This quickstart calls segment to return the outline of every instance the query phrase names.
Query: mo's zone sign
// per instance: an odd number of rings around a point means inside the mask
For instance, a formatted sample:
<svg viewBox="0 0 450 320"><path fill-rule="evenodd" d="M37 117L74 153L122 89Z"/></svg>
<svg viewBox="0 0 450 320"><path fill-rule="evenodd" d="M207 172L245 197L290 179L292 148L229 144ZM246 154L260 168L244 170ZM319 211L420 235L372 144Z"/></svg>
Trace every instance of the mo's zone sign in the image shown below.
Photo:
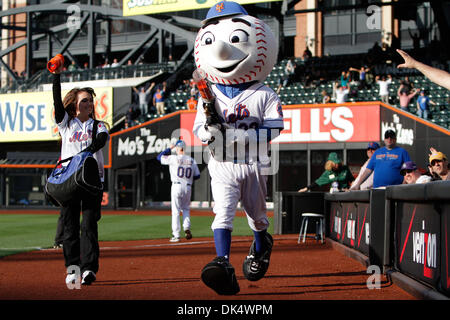
<svg viewBox="0 0 450 320"><path fill-rule="evenodd" d="M162 121L151 122L143 126L140 126L131 130L125 130L111 135L113 167L121 167L134 164L142 160L146 160L154 158L161 152L177 141L178 137L174 138L173 134L180 131L179 126L180 120L179 116L174 116Z"/></svg>

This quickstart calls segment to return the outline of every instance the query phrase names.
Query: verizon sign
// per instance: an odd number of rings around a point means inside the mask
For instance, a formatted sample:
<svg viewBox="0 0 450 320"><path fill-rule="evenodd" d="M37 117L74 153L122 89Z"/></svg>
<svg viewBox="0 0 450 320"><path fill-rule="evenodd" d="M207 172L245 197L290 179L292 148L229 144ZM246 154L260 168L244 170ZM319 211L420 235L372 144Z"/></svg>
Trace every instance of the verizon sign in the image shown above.
<svg viewBox="0 0 450 320"><path fill-rule="evenodd" d="M293 143L304 142L308 143L321 142L360 142L372 140L376 141L379 140L380 117L379 106L375 105L360 105L356 106L316 107L287 107L283 109L284 121L284 129L279 137L272 142L281 143Z"/></svg>

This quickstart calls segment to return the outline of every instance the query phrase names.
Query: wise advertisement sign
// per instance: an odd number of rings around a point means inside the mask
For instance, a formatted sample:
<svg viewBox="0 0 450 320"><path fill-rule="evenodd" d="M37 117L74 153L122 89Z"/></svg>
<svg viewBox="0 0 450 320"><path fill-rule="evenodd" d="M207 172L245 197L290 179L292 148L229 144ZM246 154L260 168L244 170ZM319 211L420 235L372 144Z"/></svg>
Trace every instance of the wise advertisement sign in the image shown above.
<svg viewBox="0 0 450 320"><path fill-rule="evenodd" d="M0 142L16 142L37 141L58 140L59 136L54 116L54 109L52 92L48 91L47 92L31 93L24 93L0 95ZM112 125L113 105L113 90L110 86L106 88L95 88L96 96L94 104L97 119L106 122L111 126ZM69 91L62 91L62 97Z"/></svg>
<svg viewBox="0 0 450 320"><path fill-rule="evenodd" d="M165 12L169 12L201 9L210 8L222 0L123 0L123 16L140 15L153 14ZM267 2L281 1L279 0L235 0L233 1L242 4L247 4ZM217 10L222 10L219 6Z"/></svg>
<svg viewBox="0 0 450 320"><path fill-rule="evenodd" d="M436 286L440 278L441 253L441 231L440 214L434 209L432 204L420 204L399 202L397 208L397 230L396 249L397 247L396 260L397 268L402 272L410 275L415 278Z"/></svg>

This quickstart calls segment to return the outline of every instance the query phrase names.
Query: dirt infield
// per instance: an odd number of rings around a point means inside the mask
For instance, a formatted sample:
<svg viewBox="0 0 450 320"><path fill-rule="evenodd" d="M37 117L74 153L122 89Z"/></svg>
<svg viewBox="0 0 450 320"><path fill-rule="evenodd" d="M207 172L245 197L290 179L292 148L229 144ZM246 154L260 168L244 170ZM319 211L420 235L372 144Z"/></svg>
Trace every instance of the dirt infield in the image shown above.
<svg viewBox="0 0 450 320"><path fill-rule="evenodd" d="M49 249L8 256L0 259L0 300L203 300L323 300L414 300L415 298L381 276L381 284L380 289L369 290L366 284L369 275L361 264L333 249L329 243L321 244L311 240L304 244L297 244L297 235L274 235L275 242L270 267L265 277L257 282L249 282L243 277L242 264L251 243L251 237L233 237L231 261L236 271L241 290L239 294L231 297L217 295L200 281L200 272L203 266L215 256L213 238L199 238L172 244L165 240L157 240L117 242L101 242L100 270L95 283L88 287L83 286L79 289L69 290L65 283L65 271L62 250Z"/></svg>

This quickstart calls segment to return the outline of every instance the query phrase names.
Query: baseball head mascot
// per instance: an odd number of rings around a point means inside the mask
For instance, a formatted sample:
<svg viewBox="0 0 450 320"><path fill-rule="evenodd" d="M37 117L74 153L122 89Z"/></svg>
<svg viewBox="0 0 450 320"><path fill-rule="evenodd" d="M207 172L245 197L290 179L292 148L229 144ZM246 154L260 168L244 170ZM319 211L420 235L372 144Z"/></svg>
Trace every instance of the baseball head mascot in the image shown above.
<svg viewBox="0 0 450 320"><path fill-rule="evenodd" d="M211 186L215 204L213 210L216 215L211 227L213 231L217 257L203 268L201 277L204 283L219 294L226 295L233 295L238 293L240 289L235 275L235 271L229 260L233 222L238 202L240 202L246 213L249 225L255 235L248 256L243 260L243 274L249 281L256 281L262 278L268 269L274 239L266 232L269 225L266 210L266 184L267 176L261 174L261 158L249 152L253 145L263 143L268 147L270 141L276 137L283 128L283 118L280 100L274 91L262 83L274 67L277 57L278 43L270 29L264 22L255 17L249 15L241 5L230 1L221 1L210 8L195 41L195 61L197 68L193 76L199 88L200 94L193 131L196 136L205 143L212 145L208 168L211 178ZM242 153L229 153L235 149L246 150ZM223 146L222 154L218 157L218 146Z"/></svg>

